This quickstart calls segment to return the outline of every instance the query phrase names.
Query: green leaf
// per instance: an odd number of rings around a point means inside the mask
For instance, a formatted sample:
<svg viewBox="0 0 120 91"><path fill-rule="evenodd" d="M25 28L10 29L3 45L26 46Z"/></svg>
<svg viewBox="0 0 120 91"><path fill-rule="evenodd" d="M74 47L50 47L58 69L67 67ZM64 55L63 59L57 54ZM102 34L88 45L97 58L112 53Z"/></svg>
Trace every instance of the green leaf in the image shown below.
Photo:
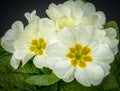
<svg viewBox="0 0 120 91"><path fill-rule="evenodd" d="M44 67L40 70L45 74L47 75L50 74L51 74L51 70L48 68Z"/></svg>
<svg viewBox="0 0 120 91"><path fill-rule="evenodd" d="M27 74L24 74L12 73L13 72L9 73L0 74L0 87L6 91L10 91L10 89L16 89L16 91L19 90L23 91L23 90L27 91L31 91L36 89L36 87L35 86L27 85L29 84L25 83L25 79L29 77L31 75Z"/></svg>
<svg viewBox="0 0 120 91"><path fill-rule="evenodd" d="M81 0L85 3L89 0Z"/></svg>
<svg viewBox="0 0 120 91"><path fill-rule="evenodd" d="M111 21L107 22L104 26L104 28L108 28L111 27L118 31L119 30L118 25L115 21Z"/></svg>
<svg viewBox="0 0 120 91"><path fill-rule="evenodd" d="M29 77L26 81L28 84L40 86L48 86L53 84L59 81L60 79L56 77L57 76L52 73L48 75L36 75Z"/></svg>
<svg viewBox="0 0 120 91"><path fill-rule="evenodd" d="M97 89L93 87L87 87L83 86L80 84L75 80L69 83L66 83L62 81L59 82L59 91L97 91Z"/></svg>
<svg viewBox="0 0 120 91"><path fill-rule="evenodd" d="M107 28L113 27L111 28L114 28L116 30L117 34L117 39L119 39L120 40L119 28L117 23L114 21L110 21L108 22L104 25L105 30Z"/></svg>
<svg viewBox="0 0 120 91"><path fill-rule="evenodd" d="M9 53L2 48L0 44L0 91L11 91L9 90L14 91L25 91L23 90L27 91L31 91L35 89L35 86L32 86L25 83L25 79L30 76L30 74L18 73L16 69L15 71L12 67L11 68L10 61L12 55L13 54Z"/></svg>
<svg viewBox="0 0 120 91"><path fill-rule="evenodd" d="M13 68L10 66L10 62L11 56L13 54L6 52L8 51L5 51L0 45L0 73L9 73L14 72ZM0 40L0 42L1 42L1 41Z"/></svg>
<svg viewBox="0 0 120 91"><path fill-rule="evenodd" d="M57 83L49 86L43 86L39 88L36 89L41 89L37 91L58 91L58 84Z"/></svg>
<svg viewBox="0 0 120 91"><path fill-rule="evenodd" d="M19 73L23 73L36 74L42 74L41 70L35 67L32 61L34 61L32 59L28 61L24 66L19 68L20 69L18 69L15 71Z"/></svg>
<svg viewBox="0 0 120 91"><path fill-rule="evenodd" d="M117 81L117 80L113 74L109 74L103 81L101 85L102 85L103 90L110 90L116 88L120 87L119 86L118 82Z"/></svg>

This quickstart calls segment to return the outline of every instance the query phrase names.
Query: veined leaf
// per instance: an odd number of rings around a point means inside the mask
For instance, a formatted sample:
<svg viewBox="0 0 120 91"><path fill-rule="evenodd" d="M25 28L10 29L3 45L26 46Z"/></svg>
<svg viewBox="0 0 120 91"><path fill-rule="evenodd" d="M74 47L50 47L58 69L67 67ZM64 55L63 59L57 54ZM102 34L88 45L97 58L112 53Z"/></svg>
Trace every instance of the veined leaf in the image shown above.
<svg viewBox="0 0 120 91"><path fill-rule="evenodd" d="M103 90L110 90L116 88L120 87L119 86L119 83L118 85L117 80L113 74L110 74L103 80L102 85Z"/></svg>
<svg viewBox="0 0 120 91"><path fill-rule="evenodd" d="M29 77L26 81L28 84L40 86L48 86L58 82L60 80L57 76L52 73L48 75L36 75Z"/></svg>
<svg viewBox="0 0 120 91"><path fill-rule="evenodd" d="M93 87L87 87L83 86L75 80L69 83L66 83L62 81L60 82L59 83L59 91L97 91L97 89Z"/></svg>

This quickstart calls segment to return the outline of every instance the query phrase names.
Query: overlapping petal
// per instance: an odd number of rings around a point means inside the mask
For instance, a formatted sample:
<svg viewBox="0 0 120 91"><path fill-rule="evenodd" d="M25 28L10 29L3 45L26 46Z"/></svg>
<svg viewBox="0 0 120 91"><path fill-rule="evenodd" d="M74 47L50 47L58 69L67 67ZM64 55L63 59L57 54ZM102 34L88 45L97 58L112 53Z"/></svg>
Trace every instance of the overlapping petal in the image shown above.
<svg viewBox="0 0 120 91"><path fill-rule="evenodd" d="M49 66L54 72L57 76L67 82L69 82L73 80L74 78L73 74L74 76L74 69L75 68L71 67L70 61L68 59L60 57L51 57L47 59L47 63Z"/></svg>
<svg viewBox="0 0 120 91"><path fill-rule="evenodd" d="M92 85L94 86L98 85L102 82L103 78L107 76L110 72L110 68L111 68L110 64L112 63L114 59L114 55L118 52L118 50L117 46L119 41L116 39L117 35L115 29L111 28L104 29L103 25L106 23L106 18L103 12L99 11L96 12L96 10L95 6L91 3L87 2L85 3L81 0L77 0L75 1L71 0L57 5L52 3L46 11L47 15L51 18L41 18L41 19L36 15L36 11L35 10L31 13L25 13L25 16L28 21L28 25L24 28L22 22L18 21L15 22L12 26L10 30L8 30L2 38L1 43L2 47L9 52L13 53L13 56L11 58L10 63L13 68L16 69L19 67L20 62L22 62L22 66L24 66L32 57L33 59L33 64L34 64L36 68L40 68L47 67L51 69L55 74L58 77L66 82L70 82L74 80L75 79L81 84L88 87Z"/></svg>
<svg viewBox="0 0 120 91"><path fill-rule="evenodd" d="M67 1L62 4L58 4L58 5L53 4L53 3L49 5L49 7L46 11L47 15L57 24L57 27L60 25L58 24L60 20L64 17L66 18L66 20L66 21L62 22L64 23L65 22L68 22L69 21L70 23L69 19L73 19L74 22L72 26L74 26L81 24L83 26L89 26L91 25L95 27L96 28L103 28L103 24L104 25L106 21L105 20L106 18L103 12L100 11L96 12L95 6L91 3L87 2L85 3L81 0L74 1L70 0L72 1ZM72 27L67 25L69 24L67 23L65 27L64 25L63 28L66 27ZM58 30L62 30L60 29L58 27ZM67 18L69 20L67 21L67 20Z"/></svg>
<svg viewBox="0 0 120 91"><path fill-rule="evenodd" d="M23 30L24 26L23 28L23 23L19 21L16 21L15 24L14 22L11 28L11 29L8 30L2 38L1 41L1 46L7 51L13 53L14 51L13 43L16 41L19 36L23 31L24 29Z"/></svg>
<svg viewBox="0 0 120 91"><path fill-rule="evenodd" d="M35 67L40 68L47 67L46 60L45 56L35 56L34 60L33 58L33 62L35 66Z"/></svg>

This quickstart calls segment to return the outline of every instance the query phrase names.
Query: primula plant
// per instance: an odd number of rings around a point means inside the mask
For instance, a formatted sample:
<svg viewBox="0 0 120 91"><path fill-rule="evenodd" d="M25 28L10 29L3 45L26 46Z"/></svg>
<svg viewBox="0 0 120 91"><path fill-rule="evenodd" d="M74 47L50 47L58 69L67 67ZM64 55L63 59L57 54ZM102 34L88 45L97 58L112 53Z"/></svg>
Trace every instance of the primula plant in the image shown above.
<svg viewBox="0 0 120 91"><path fill-rule="evenodd" d="M53 3L49 5L48 9L46 11L48 17L42 18L36 15L35 9L32 13L25 13L25 16L28 21L28 23L25 27L21 21L17 21L11 25L11 29L9 29L1 39L0 54L0 91L60 91L120 91L120 76L119 78L120 72L120 66L119 68L120 60L120 55L118 50L119 36L119 31L117 23L114 21L106 22L105 14L101 11L96 11L95 7L92 3L79 0L73 1L71 0L57 5Z"/></svg>

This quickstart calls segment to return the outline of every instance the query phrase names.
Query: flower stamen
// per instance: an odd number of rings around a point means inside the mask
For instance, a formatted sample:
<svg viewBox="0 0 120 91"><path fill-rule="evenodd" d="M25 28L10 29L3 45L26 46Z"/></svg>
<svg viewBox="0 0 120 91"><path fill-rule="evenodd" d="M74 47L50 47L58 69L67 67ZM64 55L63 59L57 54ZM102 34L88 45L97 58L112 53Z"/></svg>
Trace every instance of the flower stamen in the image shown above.
<svg viewBox="0 0 120 91"><path fill-rule="evenodd" d="M92 58L89 54L91 50L88 46L83 47L79 44L76 44L75 47L70 47L69 50L70 50L69 53L66 54L66 57L70 58L71 62L71 65L75 67L77 65L82 68L85 68L87 64L85 63L88 62L92 62Z"/></svg>
<svg viewBox="0 0 120 91"><path fill-rule="evenodd" d="M33 39L31 43L31 46L29 48L30 51L35 53L39 55L42 55L44 50L45 50L47 44L46 43L43 38L38 38L40 39Z"/></svg>

